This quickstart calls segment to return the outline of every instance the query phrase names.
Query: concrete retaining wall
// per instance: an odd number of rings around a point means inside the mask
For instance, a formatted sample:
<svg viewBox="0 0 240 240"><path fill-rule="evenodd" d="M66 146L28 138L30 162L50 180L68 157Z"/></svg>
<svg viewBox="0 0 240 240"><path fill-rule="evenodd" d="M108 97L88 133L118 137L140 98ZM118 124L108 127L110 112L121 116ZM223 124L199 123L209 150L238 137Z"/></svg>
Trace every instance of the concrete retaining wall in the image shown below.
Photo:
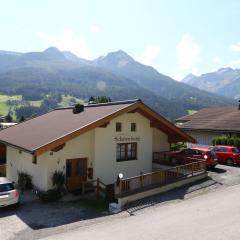
<svg viewBox="0 0 240 240"><path fill-rule="evenodd" d="M207 172L200 174L180 181L163 186L159 187L149 190L135 194L120 198L118 198L118 204L120 208L122 208L127 204L136 200L151 196L164 192L180 187L196 181L202 179L206 178L208 176Z"/></svg>

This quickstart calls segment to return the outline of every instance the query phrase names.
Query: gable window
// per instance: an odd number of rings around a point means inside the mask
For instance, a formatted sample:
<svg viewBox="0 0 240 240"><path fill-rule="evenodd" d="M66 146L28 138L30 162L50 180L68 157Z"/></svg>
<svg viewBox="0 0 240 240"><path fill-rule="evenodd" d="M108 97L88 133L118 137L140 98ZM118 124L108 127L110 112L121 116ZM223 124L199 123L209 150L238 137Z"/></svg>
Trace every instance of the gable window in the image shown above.
<svg viewBox="0 0 240 240"><path fill-rule="evenodd" d="M136 132L136 123L131 123L131 132Z"/></svg>
<svg viewBox="0 0 240 240"><path fill-rule="evenodd" d="M121 161L136 160L137 158L137 143L118 143L117 146L116 158L117 161Z"/></svg>
<svg viewBox="0 0 240 240"><path fill-rule="evenodd" d="M121 122L117 122L116 125L116 132L121 132L122 130L122 123Z"/></svg>
<svg viewBox="0 0 240 240"><path fill-rule="evenodd" d="M32 158L32 162L33 164L37 164L37 156L33 156Z"/></svg>

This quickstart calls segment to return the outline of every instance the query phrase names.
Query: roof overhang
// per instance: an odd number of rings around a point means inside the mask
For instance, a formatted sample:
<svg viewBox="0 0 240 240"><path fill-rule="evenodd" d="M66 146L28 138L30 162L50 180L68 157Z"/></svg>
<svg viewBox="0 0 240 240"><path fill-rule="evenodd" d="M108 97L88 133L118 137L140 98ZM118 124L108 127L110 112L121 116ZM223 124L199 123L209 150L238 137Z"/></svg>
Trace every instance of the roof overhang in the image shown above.
<svg viewBox="0 0 240 240"><path fill-rule="evenodd" d="M205 128L197 128L199 129L194 128L180 127L182 126L179 127L184 131L189 131L204 132L211 132L226 133L235 133L239 134L240 132L240 130L236 130L222 129L213 129L207 128L203 129Z"/></svg>
<svg viewBox="0 0 240 240"><path fill-rule="evenodd" d="M81 128L67 134L61 137L43 145L31 151L11 144L6 142L1 142L12 147L19 149L37 156L54 149L61 145L62 145L78 136L91 130L98 127L102 127L108 124L111 120L125 113L132 113L137 112L150 120L150 126L158 129L165 133L168 137L169 143L184 142L189 142L196 143L196 140L180 129L156 112L140 101L137 101L132 104L126 107L89 124Z"/></svg>

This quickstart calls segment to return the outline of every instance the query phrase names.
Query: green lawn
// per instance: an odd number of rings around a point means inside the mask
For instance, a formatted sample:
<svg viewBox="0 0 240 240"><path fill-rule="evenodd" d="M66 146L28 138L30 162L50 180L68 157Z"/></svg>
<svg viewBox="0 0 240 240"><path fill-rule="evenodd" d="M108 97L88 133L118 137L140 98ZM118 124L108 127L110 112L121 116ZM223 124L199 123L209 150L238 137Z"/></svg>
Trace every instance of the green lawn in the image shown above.
<svg viewBox="0 0 240 240"><path fill-rule="evenodd" d="M188 110L188 114L191 115L197 112L196 110Z"/></svg>
<svg viewBox="0 0 240 240"><path fill-rule="evenodd" d="M12 104L11 106L7 104L7 102L8 100L13 101L22 101L22 96L20 95L15 95L11 96L7 95L0 95L0 115L7 115L9 112L10 110L12 113L12 115L14 119L16 118L15 113L15 109L16 107L20 107L24 105L24 102L19 102L21 103L16 102L16 104ZM33 106L39 107L40 106L42 101L41 100L39 101L27 101Z"/></svg>
<svg viewBox="0 0 240 240"><path fill-rule="evenodd" d="M0 95L0 115L7 115L10 110L13 110L14 106L9 106L7 103L8 100L13 100L20 101L22 100L22 96L20 95L9 96L7 95ZM15 113L14 114L15 116Z"/></svg>
<svg viewBox="0 0 240 240"><path fill-rule="evenodd" d="M20 95L15 95L11 96L5 95L0 95L0 115L6 115L11 111L13 119L16 119L15 110L17 108L25 105L27 103L25 102L31 103L29 104L36 107L40 107L42 100L37 101L22 101L22 96ZM58 104L63 107L69 106L73 105L77 103L81 103L85 102L83 100L69 95L65 96L63 94L62 98L62 102ZM7 104L8 99L9 100L12 101L21 101L19 102L12 102L11 106Z"/></svg>
<svg viewBox="0 0 240 240"><path fill-rule="evenodd" d="M38 100L40 101L28 101L31 105L36 107L40 107L40 106L42 102L42 100Z"/></svg>
<svg viewBox="0 0 240 240"><path fill-rule="evenodd" d="M85 102L83 100L69 95L65 96L63 94L62 99L62 101L59 105L63 107L69 106L75 104L75 102L77 103L81 103Z"/></svg>

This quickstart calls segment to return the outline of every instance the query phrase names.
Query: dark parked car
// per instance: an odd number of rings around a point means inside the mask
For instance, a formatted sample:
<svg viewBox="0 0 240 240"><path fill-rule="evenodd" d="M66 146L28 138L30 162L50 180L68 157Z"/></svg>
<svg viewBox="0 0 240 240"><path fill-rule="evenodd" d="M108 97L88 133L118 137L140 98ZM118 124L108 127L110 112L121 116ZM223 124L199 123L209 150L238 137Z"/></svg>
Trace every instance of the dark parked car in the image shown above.
<svg viewBox="0 0 240 240"><path fill-rule="evenodd" d="M218 164L218 160L216 155L215 152L210 149L206 148L188 148L180 151L174 152L168 154L170 160L172 164L185 164L190 162L195 159L206 160L206 163L207 167L214 167Z"/></svg>
<svg viewBox="0 0 240 240"><path fill-rule="evenodd" d="M239 149L233 146L228 146L219 145L209 148L214 151L217 155L219 163L223 163L229 165L239 164L240 162L240 153Z"/></svg>

